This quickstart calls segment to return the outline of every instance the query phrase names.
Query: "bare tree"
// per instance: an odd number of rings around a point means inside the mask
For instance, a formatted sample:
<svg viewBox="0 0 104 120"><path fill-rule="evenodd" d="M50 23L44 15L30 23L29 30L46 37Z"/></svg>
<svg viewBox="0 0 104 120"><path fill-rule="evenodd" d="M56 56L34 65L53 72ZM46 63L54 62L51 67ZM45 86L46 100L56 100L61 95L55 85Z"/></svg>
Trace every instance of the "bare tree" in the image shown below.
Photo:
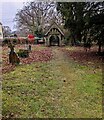
<svg viewBox="0 0 104 120"><path fill-rule="evenodd" d="M47 23L50 23L48 22L56 17L57 19L57 22L59 22L58 20L62 20L61 19L61 18L56 9L56 3L54 2L29 2L22 8L24 9L19 10L16 15L15 20L17 23L17 28L22 29L24 28L29 30L30 32L34 34L36 32L34 31L39 31L44 32L44 30L47 25ZM60 18L58 19L57 17L58 17Z"/></svg>
<svg viewBox="0 0 104 120"><path fill-rule="evenodd" d="M61 15L57 12L56 7L56 3L54 2L28 2L23 8L22 10L18 11L16 15L15 20L17 23L17 27L20 29L24 28L29 30L30 32L34 34L35 31L39 31L44 32L45 28L48 25L46 24L51 22L49 21L56 20L56 22L61 22L62 18L61 20ZM55 18L57 19L54 19Z"/></svg>

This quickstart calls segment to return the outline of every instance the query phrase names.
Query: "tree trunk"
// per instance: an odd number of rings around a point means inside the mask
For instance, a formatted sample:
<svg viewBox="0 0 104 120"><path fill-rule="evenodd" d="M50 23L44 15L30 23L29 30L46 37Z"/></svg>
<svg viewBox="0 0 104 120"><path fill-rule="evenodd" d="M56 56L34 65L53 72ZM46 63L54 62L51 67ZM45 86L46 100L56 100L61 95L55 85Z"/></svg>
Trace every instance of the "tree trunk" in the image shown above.
<svg viewBox="0 0 104 120"><path fill-rule="evenodd" d="M82 37L81 33L80 32L78 35L78 41L80 41L81 43Z"/></svg>
<svg viewBox="0 0 104 120"><path fill-rule="evenodd" d="M72 35L72 46L76 45L76 40L74 35Z"/></svg>
<svg viewBox="0 0 104 120"><path fill-rule="evenodd" d="M99 44L98 51L98 53L101 53L101 44Z"/></svg>
<svg viewBox="0 0 104 120"><path fill-rule="evenodd" d="M102 45L100 38L98 41L98 53L101 53L101 49Z"/></svg>

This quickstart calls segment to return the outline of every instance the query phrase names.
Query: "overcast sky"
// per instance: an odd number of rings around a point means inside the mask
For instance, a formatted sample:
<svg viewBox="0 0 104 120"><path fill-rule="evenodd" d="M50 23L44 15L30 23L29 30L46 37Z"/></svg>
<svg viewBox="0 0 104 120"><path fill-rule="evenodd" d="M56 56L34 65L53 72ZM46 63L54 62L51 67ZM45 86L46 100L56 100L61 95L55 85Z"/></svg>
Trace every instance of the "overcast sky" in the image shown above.
<svg viewBox="0 0 104 120"><path fill-rule="evenodd" d="M16 12L23 7L24 3L28 2L29 1L31 0L18 0L14 1L16 0L7 0L9 1L5 0L0 0L1 1L0 4L0 21L3 25L4 26L8 26L13 30L15 30L14 26L15 24L13 21L13 20L15 17ZM15 2L17 1L18 1L19 2Z"/></svg>
<svg viewBox="0 0 104 120"><path fill-rule="evenodd" d="M0 21L3 25L4 26L8 26L13 30L15 30L14 26L15 24L13 21L14 17L15 19L15 15L17 11L17 10L21 9L26 2L33 1L33 0L0 0ZM60 1L77 1L75 0L57 0ZM47 0L38 0L41 1L49 1ZM76 0L79 1L87 1L85 0ZM101 1L103 0L99 0ZM34 0L35 1L37 0Z"/></svg>

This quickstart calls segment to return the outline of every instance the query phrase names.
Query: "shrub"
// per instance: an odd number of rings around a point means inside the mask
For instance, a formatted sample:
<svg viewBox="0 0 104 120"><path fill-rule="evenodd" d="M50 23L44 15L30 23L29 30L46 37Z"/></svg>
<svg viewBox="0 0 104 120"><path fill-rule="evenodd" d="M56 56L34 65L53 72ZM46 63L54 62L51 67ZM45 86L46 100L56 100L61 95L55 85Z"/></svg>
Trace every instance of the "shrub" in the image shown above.
<svg viewBox="0 0 104 120"><path fill-rule="evenodd" d="M29 51L27 50L20 49L18 53L17 53L19 57L20 57L24 58L29 57Z"/></svg>
<svg viewBox="0 0 104 120"><path fill-rule="evenodd" d="M13 38L12 41L13 44L17 44L17 39L15 38Z"/></svg>
<svg viewBox="0 0 104 120"><path fill-rule="evenodd" d="M10 41L10 39L6 38L4 38L3 43L2 41L3 45L4 45L8 44Z"/></svg>

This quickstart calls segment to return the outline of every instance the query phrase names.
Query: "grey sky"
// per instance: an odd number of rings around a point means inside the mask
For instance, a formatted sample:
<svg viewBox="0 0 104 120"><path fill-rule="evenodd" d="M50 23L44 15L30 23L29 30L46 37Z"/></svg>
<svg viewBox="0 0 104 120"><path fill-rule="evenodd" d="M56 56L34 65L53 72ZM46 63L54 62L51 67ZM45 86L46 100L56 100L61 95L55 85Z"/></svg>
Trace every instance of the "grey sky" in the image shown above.
<svg viewBox="0 0 104 120"><path fill-rule="evenodd" d="M15 27L15 22L13 22L13 21L18 10L22 8L25 3L32 1L37 1L35 0L0 0L0 21L3 25L4 26L8 26L13 30L15 30L14 25ZM38 0L41 1L45 1L43 0ZM44 0L46 1L48 0Z"/></svg>
<svg viewBox="0 0 104 120"><path fill-rule="evenodd" d="M13 19L15 18L15 13L16 15L17 10L21 9L23 7L23 3L29 2L30 1L34 1L32 0L0 0L0 21L3 25L4 26L9 26L12 30L16 30L14 28L15 23L14 25ZM75 0L55 0L58 1L77 1ZM80 1L87 1L85 0L77 0ZM49 1L47 0L43 0L44 1ZM39 0L39 1L43 1L41 0Z"/></svg>
<svg viewBox="0 0 104 120"><path fill-rule="evenodd" d="M0 2L0 20L4 27L5 26L9 26L12 30L16 30L14 28L14 24L13 20L15 17L15 13L16 15L17 11L23 7L23 3L25 2L26 4L27 0L21 0L21 3L20 1L16 2L14 0L14 2L11 0L10 2L8 1L9 2L2 1L4 2Z"/></svg>

